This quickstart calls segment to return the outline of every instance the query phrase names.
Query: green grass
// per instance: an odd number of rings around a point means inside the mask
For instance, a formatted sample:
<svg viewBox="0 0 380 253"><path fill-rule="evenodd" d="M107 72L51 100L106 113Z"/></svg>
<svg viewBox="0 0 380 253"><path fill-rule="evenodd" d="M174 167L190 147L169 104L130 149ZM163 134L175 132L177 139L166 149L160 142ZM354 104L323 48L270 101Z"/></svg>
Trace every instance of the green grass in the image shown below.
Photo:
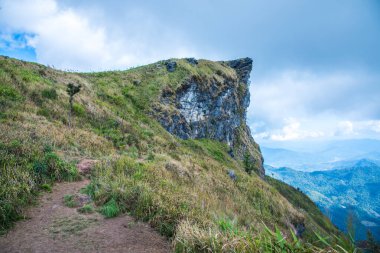
<svg viewBox="0 0 380 253"><path fill-rule="evenodd" d="M300 191L291 186L284 183L271 177L267 176L266 181L273 186L287 199L295 206L304 212L311 226L316 227L315 230L325 230L325 234L337 234L337 229L329 220L326 216L324 216L316 205L310 198ZM305 234L306 237L314 236L312 230L308 230Z"/></svg>
<svg viewBox="0 0 380 253"><path fill-rule="evenodd" d="M118 205L114 199L111 199L103 205L100 209L100 213L102 213L105 217L110 218L115 217L120 214L121 211Z"/></svg>
<svg viewBox="0 0 380 253"><path fill-rule="evenodd" d="M44 183L46 184L42 184L40 187L43 191L50 192L52 192L52 186L50 184Z"/></svg>
<svg viewBox="0 0 380 253"><path fill-rule="evenodd" d="M53 88L47 88L43 89L41 93L42 97L49 99L54 100L58 98L58 95L55 89Z"/></svg>
<svg viewBox="0 0 380 253"><path fill-rule="evenodd" d="M95 212L95 209L93 205L91 204L85 204L85 205L79 208L78 207L78 212L86 214L90 214Z"/></svg>
<svg viewBox="0 0 380 253"><path fill-rule="evenodd" d="M64 198L64 203L66 206L71 208L78 207L78 203L76 202L75 197L74 195L65 195Z"/></svg>
<svg viewBox="0 0 380 253"><path fill-rule="evenodd" d="M33 202L37 193L41 189L47 191L51 190L50 184L56 181L69 181L76 180L79 175L75 167L59 158L56 153L33 145L34 144L20 140L14 139L12 141L6 142L0 142L0 231L4 231L11 226L12 222L17 220L23 217L22 211L25 206Z"/></svg>
<svg viewBox="0 0 380 253"><path fill-rule="evenodd" d="M282 187L279 183L261 179L256 173L246 173L243 161L231 158L226 144L211 140L180 140L166 132L152 116L152 107L160 104L158 100L162 90L175 92L189 77L201 81L224 78L231 79L236 77L235 71L220 63L201 60L195 67L180 59L176 60L178 65L176 72L169 73L162 62L128 70L96 73L66 73L35 64L0 57L0 103L6 104L6 110L0 110L0 230L5 231L13 222L22 217L23 208L33 202L39 190L46 189L56 181L77 180L79 176L74 164L83 157L101 160L91 173L91 182L85 190L95 202L81 207L78 211L86 213L97 207L97 211L110 218L126 212L138 219L147 222L160 233L172 239L176 252L311 252L321 246L314 231L325 237L338 231L302 194L291 188ZM74 104L73 127L69 128L67 123L68 103L66 83L82 84L82 90L76 95ZM292 237L291 227L302 222L306 225L309 235L301 240ZM75 206L74 196L65 196L64 202L71 206ZM232 181L226 172L231 169L235 171L238 180ZM258 157L258 147L251 147ZM241 135L241 141L248 137ZM38 100L33 98L39 93Z"/></svg>

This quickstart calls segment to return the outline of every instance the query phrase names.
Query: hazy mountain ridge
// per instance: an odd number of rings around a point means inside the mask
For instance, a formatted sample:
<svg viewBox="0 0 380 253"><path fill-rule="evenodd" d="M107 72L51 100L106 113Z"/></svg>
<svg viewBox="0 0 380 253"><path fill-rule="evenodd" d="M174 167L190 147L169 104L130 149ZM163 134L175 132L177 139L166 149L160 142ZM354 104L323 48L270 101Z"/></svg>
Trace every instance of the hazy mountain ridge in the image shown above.
<svg viewBox="0 0 380 253"><path fill-rule="evenodd" d="M297 170L305 171L326 170L336 169L351 165L362 159L369 159L376 163L380 163L380 141L371 139L359 139L355 140L327 141L312 141L296 143L292 143L290 142L285 145L277 147L271 147L261 146L261 150L265 158L265 164L275 167L288 167Z"/></svg>
<svg viewBox="0 0 380 253"><path fill-rule="evenodd" d="M323 212L332 219L333 223L343 230L346 228L347 216L350 212L356 213L358 219L357 228L357 239L364 239L366 235L366 230L370 229L378 240L380 237L380 173L380 167L378 163L365 159L354 162L350 161L332 170L308 172L297 171L290 168L275 168L270 166L266 166L267 173L272 176L298 188L307 194L312 200L316 202Z"/></svg>

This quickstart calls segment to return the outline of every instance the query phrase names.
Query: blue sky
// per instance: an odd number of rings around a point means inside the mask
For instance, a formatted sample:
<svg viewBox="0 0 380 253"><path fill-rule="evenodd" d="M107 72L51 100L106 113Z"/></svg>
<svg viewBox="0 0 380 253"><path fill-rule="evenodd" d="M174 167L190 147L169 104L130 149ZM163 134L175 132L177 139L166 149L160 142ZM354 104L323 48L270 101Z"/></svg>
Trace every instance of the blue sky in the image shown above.
<svg viewBox="0 0 380 253"><path fill-rule="evenodd" d="M349 139L354 138L380 138L380 2L375 0L304 1L299 0L237 1L217 0L199 1L142 1L24 0L0 0L0 54L42 63L61 69L84 71L123 69L173 57L191 57L223 60L249 56L255 61L251 77L251 105L248 111L248 122L258 143L273 144L289 141Z"/></svg>

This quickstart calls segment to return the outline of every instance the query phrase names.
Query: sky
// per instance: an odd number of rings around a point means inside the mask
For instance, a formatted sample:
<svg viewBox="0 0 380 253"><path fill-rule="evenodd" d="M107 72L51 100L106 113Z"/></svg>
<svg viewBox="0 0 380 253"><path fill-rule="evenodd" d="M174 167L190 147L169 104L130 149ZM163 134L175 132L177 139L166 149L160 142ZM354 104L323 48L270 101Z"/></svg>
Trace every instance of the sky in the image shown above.
<svg viewBox="0 0 380 253"><path fill-rule="evenodd" d="M254 63L250 84L251 104L248 110L248 121L253 137L261 144L274 147L277 143L365 138L380 139L380 0L320 0L316 1L296 0L281 1L235 0L120 1L48 0L0 0L0 54L48 65L59 69L75 71L90 71L124 69L170 58L193 57L214 60L227 60L250 56Z"/></svg>

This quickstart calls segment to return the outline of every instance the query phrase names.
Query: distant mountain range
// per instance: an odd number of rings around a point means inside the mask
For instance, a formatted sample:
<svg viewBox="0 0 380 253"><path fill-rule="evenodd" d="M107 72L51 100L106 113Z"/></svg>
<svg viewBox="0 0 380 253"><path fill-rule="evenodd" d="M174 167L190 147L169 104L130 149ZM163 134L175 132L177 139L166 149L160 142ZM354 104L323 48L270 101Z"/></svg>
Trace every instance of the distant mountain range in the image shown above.
<svg viewBox="0 0 380 253"><path fill-rule="evenodd" d="M350 167L359 160L366 159L376 162L380 162L380 140L364 139L358 139L356 140L348 140L325 142L315 142L291 143L287 143L286 146L281 146L274 148L261 145L261 150L265 160L265 164L274 167L288 167L296 170L307 171L316 171Z"/></svg>
<svg viewBox="0 0 380 253"><path fill-rule="evenodd" d="M365 239L367 230L371 230L376 239L380 241L380 164L376 161L366 159L354 160L331 163L336 165L333 169L324 171L304 172L285 167L276 168L271 166L265 166L267 175L283 181L299 189L308 195L332 221L332 222L342 230L346 231L347 220L349 215L353 214L356 218L356 239L360 240ZM287 153L297 155L287 160L305 159L301 157L298 157L299 153L294 153L282 150L276 152L279 157ZM268 154L265 158L268 160ZM269 158L274 159L274 157Z"/></svg>

